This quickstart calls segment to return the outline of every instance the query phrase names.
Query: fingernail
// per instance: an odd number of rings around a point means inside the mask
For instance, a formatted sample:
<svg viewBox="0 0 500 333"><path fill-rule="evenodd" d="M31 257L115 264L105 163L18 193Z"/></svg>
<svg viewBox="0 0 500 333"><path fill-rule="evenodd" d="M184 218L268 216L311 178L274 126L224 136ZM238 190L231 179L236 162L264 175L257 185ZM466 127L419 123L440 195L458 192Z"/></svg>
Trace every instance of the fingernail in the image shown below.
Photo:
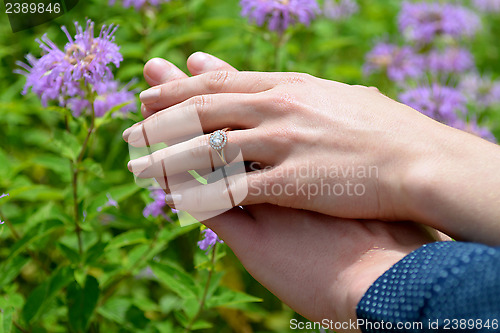
<svg viewBox="0 0 500 333"><path fill-rule="evenodd" d="M125 141L127 141L129 136L132 131L132 127L127 128L123 133L122 136Z"/></svg>
<svg viewBox="0 0 500 333"><path fill-rule="evenodd" d="M128 163L128 167L129 171L135 173L133 174L138 174L142 173L145 169L151 165L151 157L149 156L145 156L140 158L133 160Z"/></svg>
<svg viewBox="0 0 500 333"><path fill-rule="evenodd" d="M160 97L161 93L161 88L154 87L146 90L140 93L140 99L144 104L152 103L156 102Z"/></svg>
<svg viewBox="0 0 500 333"><path fill-rule="evenodd" d="M132 129L130 133L129 134L128 140L127 142L132 145L142 145L147 144L148 141L147 141L145 136L146 134L143 126L141 123L141 126L132 127L131 129Z"/></svg>
<svg viewBox="0 0 500 333"><path fill-rule="evenodd" d="M122 135L123 139L128 142L128 139L134 128L141 124L142 122L143 121L136 123L130 127L125 130Z"/></svg>
<svg viewBox="0 0 500 333"><path fill-rule="evenodd" d="M196 52L191 56L192 60L192 65L194 65L198 71L202 71L211 66L214 62L213 58L209 55L203 52Z"/></svg>
<svg viewBox="0 0 500 333"><path fill-rule="evenodd" d="M180 194L166 194L165 199L165 200L168 205L172 205L176 204L177 205L181 203L182 201L182 195Z"/></svg>
<svg viewBox="0 0 500 333"><path fill-rule="evenodd" d="M162 83L166 82L173 68L171 63L161 58L154 58L147 62L147 71L144 72L144 74L150 81L154 81L157 83Z"/></svg>

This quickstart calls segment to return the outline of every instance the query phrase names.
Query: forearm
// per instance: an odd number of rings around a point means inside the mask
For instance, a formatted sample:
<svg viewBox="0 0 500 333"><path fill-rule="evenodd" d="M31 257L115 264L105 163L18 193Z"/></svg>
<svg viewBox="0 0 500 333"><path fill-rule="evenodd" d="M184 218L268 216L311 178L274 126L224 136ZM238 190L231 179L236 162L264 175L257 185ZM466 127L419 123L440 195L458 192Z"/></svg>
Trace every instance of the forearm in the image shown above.
<svg viewBox="0 0 500 333"><path fill-rule="evenodd" d="M458 240L475 241L493 245L500 245L500 147L496 145L466 133L439 124L434 124L435 129L426 136L425 141L428 148L411 168L405 181L404 190L409 211L413 220L429 225L446 233Z"/></svg>

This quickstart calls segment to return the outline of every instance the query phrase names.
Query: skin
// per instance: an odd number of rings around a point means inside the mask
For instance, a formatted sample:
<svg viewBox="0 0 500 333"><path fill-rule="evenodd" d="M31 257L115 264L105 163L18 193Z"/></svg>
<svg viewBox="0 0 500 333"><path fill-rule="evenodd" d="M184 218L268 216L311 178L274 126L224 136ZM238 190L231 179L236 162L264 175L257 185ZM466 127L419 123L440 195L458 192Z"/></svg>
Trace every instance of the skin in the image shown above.
<svg viewBox="0 0 500 333"><path fill-rule="evenodd" d="M314 321L320 321L325 318L338 322L356 321L355 309L362 296L373 282L390 267L406 255L426 243L441 239L421 225L409 222L394 223L375 221L361 221L336 218L309 211L287 208L266 204L256 204L243 208L235 208L203 222L217 233L231 248L249 272L267 288L297 312ZM151 86L182 79L188 77L174 65L162 59L154 59L146 64L144 72L146 80ZM193 75L199 75L207 71L221 70L236 71L232 67L217 58L198 53L188 59L188 68ZM154 114L143 107L143 116L147 118Z"/></svg>
<svg viewBox="0 0 500 333"><path fill-rule="evenodd" d="M208 160L191 151L208 152L208 134L180 142L179 137L189 134L194 113L205 133L228 127L234 129L228 133L228 141L241 148L245 161L256 161L261 170L249 172L245 179L230 182L231 190L236 193L248 190L248 195L238 205L247 205L264 203L309 210L337 217L388 220L412 220L442 231L457 239L500 245L500 206L492 204L500 202L500 175L497 171L500 164L500 147L464 132L443 125L402 104L392 100L373 89L360 86L352 86L297 73L272 73L238 72L231 68L223 67L162 83L142 93L143 113L152 116L124 133L124 138L132 145L142 146L146 142L139 140L144 130L157 142L175 143L147 159L130 161L129 168L140 177L162 177L162 163L167 164L173 155L186 153L174 162L173 179L194 167L209 168ZM223 191L224 183L216 182L208 186L178 189L171 198L179 209L196 212L214 208L213 201L203 200ZM323 177L312 175L296 177L297 170L324 170L333 166L339 170L376 168L376 172L360 177L352 174ZM345 187L359 185L364 195L331 194L339 184ZM320 188L325 182L331 192L311 196L299 189L309 186ZM272 195L272 185L287 190L291 195Z"/></svg>

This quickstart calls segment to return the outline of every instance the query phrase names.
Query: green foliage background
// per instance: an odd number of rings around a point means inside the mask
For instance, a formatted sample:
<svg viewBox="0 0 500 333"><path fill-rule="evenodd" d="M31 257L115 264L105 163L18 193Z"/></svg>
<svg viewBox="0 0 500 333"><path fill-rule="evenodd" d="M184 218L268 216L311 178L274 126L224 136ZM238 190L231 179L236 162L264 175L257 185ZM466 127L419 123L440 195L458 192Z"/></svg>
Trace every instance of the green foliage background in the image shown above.
<svg viewBox="0 0 500 333"><path fill-rule="evenodd" d="M64 131L66 110L56 107L43 108L34 94L20 95L26 78L11 72L27 52L39 57L40 51L34 39L45 33L61 47L67 41L59 26L66 25L72 33L74 20L84 24L87 17L95 21L97 31L102 24L120 24L115 38L125 59L115 75L124 82L139 78L133 86L139 90L147 88L141 74L144 62L153 57L164 57L186 71L185 60L193 52L201 50L216 55L241 70L276 70L273 35L248 23L241 15L237 0L173 0L156 11L140 12L117 5L109 7L106 0L83 0L69 13L49 23L13 34L5 14L0 14L0 193L11 193L0 201L0 219L6 221L0 228L0 332L183 332L186 326L208 332L288 332L290 318L305 320L285 306L250 276L226 246L218 246L214 259L196 247L200 234L198 225L182 228L158 218L144 218L141 212L150 199L147 191L137 186L127 169L128 149L121 137L122 131L141 118L138 113L122 118L107 117L101 120L80 167L78 195L79 212L86 211L88 215L82 223L83 252L79 253L74 221L70 163L78 153L88 126L85 117L70 120L71 135ZM320 18L308 28L298 26L280 54L281 70L304 72L321 77L353 84L375 85L391 97L397 97L395 87L382 76L362 77L363 58L378 39L397 38L396 18L401 2L394 0L362 0L360 13L342 23ZM499 17L488 17L478 38L470 42L480 70L500 74L500 48L495 38L500 32ZM500 137L500 111L488 114L495 134ZM119 202L120 208L109 207L98 213L97 208L105 204L107 192ZM197 315L209 274L210 281L203 310Z"/></svg>

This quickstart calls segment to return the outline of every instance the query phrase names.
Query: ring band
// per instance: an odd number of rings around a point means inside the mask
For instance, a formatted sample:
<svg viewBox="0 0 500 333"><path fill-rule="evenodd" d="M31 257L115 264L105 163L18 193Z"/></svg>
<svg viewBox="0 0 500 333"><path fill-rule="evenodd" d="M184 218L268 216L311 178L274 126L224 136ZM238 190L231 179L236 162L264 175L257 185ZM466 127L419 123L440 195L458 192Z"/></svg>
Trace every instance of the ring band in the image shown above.
<svg viewBox="0 0 500 333"><path fill-rule="evenodd" d="M209 140L209 144L211 148L215 150L221 159L224 164L226 165L228 164L225 158L224 152L224 148L228 141L227 134L226 132L230 130L230 128L223 128L225 129L215 131L210 135Z"/></svg>

